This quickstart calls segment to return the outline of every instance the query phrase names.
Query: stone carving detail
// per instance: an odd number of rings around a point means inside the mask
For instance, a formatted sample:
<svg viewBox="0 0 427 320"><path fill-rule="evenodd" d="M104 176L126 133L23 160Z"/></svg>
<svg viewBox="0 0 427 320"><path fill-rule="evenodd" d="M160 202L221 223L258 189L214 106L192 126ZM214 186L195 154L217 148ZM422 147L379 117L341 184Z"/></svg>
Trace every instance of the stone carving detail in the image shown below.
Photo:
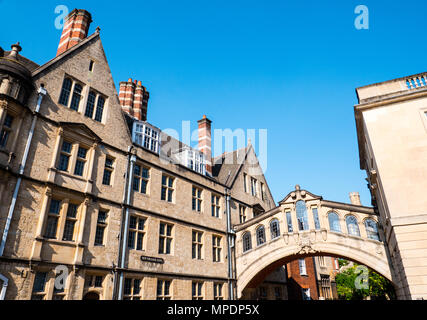
<svg viewBox="0 0 427 320"><path fill-rule="evenodd" d="M304 235L300 237L300 240L298 244L299 244L300 248L298 252L300 254L304 254L315 253L318 251L312 248L312 242L310 239L309 235Z"/></svg>

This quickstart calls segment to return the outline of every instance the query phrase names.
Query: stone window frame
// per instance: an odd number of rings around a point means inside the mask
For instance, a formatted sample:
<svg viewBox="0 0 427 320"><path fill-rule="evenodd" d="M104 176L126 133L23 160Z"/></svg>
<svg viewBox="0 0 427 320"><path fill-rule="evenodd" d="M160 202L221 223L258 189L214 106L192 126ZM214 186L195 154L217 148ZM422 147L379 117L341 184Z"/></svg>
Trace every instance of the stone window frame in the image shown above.
<svg viewBox="0 0 427 320"><path fill-rule="evenodd" d="M204 250L203 252L204 244L204 232L199 230L193 229L192 232L192 259L195 260L204 260Z"/></svg>
<svg viewBox="0 0 427 320"><path fill-rule="evenodd" d="M302 276L308 276L307 271L306 263L305 258L300 258L299 260L298 258L299 274Z"/></svg>
<svg viewBox="0 0 427 320"><path fill-rule="evenodd" d="M156 299L159 300L172 300L173 298L172 290L174 281L170 279L161 278L157 278L156 295ZM168 283L167 290L166 292L166 283ZM161 287L159 291L159 285L159 283Z"/></svg>
<svg viewBox="0 0 427 320"><path fill-rule="evenodd" d="M241 204L239 204L239 223L243 223L246 222L247 217L246 212L247 207Z"/></svg>
<svg viewBox="0 0 427 320"><path fill-rule="evenodd" d="M145 216L137 214L131 214L129 218L128 239L127 248L130 250L145 251L146 245L147 224L148 218ZM137 219L136 220L135 228L131 226L131 221L132 217L133 218ZM132 246L129 246L131 237L130 238L130 236L132 232L135 236L132 237L133 238L132 243L133 241ZM141 236L141 240L142 244L138 249L138 245ZM141 220L143 223L142 229L140 228L141 226Z"/></svg>
<svg viewBox="0 0 427 320"><path fill-rule="evenodd" d="M107 96L96 89L88 85L86 89L86 98L84 101L83 107L81 113L86 118L88 118L96 122L101 124L105 124L108 105L109 100ZM89 115L88 108L89 97L92 92L95 95L91 112ZM103 103L102 107L101 118L99 119L97 115L98 115L98 110L100 99L100 98L103 99Z"/></svg>
<svg viewBox="0 0 427 320"><path fill-rule="evenodd" d="M224 296L223 292L224 284L223 282L213 282L213 300L224 300Z"/></svg>
<svg viewBox="0 0 427 320"><path fill-rule="evenodd" d="M358 218L353 214L350 213L345 215L344 219L346 227L347 233L349 235L357 237L361 237L359 222ZM357 228L358 229L354 229L358 232L354 233L350 231L350 226L352 225L355 225ZM354 220L349 223L349 221L350 219L352 219Z"/></svg>
<svg viewBox="0 0 427 320"><path fill-rule="evenodd" d="M161 179L162 179L161 184L161 195L160 199L169 203L174 203L174 196L175 192L176 178L170 175L164 174L163 172ZM164 178L165 178L166 183L162 183ZM163 194L165 194L164 199L163 198Z"/></svg>
<svg viewBox="0 0 427 320"><path fill-rule="evenodd" d="M222 262L222 237L221 235L213 234L212 235L212 261L216 263L218 263Z"/></svg>
<svg viewBox="0 0 427 320"><path fill-rule="evenodd" d="M205 294L205 283L202 281L192 281L192 300L204 300Z"/></svg>
<svg viewBox="0 0 427 320"><path fill-rule="evenodd" d="M7 141L4 147L0 147L0 151L9 155L9 163L11 160L10 154L15 153L17 142L19 138L24 118L26 113L23 108L14 103L9 103L2 101L0 103L0 132L2 133L4 129L9 132L8 136ZM5 122L7 115L13 117L13 119L10 128L5 128L4 122Z"/></svg>
<svg viewBox="0 0 427 320"><path fill-rule="evenodd" d="M253 178L255 177L250 177L251 193L252 196L254 197L258 197L258 189L257 191L258 186L257 179Z"/></svg>
<svg viewBox="0 0 427 320"><path fill-rule="evenodd" d="M65 107L70 110L72 110L79 113L82 113L82 109L85 104L86 104L87 94L87 86L81 81L70 75L66 73L64 73L63 80L61 86L61 88L57 101L58 104ZM69 92L66 104L61 103L61 98L63 93L64 87L64 83L65 79L69 79L71 82L70 92ZM76 88L76 84L77 85L81 86L81 92L79 93L80 97L78 102L77 109L71 108L71 104L73 100L75 88Z"/></svg>
<svg viewBox="0 0 427 320"><path fill-rule="evenodd" d="M102 180L102 185L107 186L113 186L114 182L114 175L113 175L115 167L116 159L113 157L109 155L106 155L105 158L104 164L104 168ZM111 166L108 164L107 166L107 160L111 161Z"/></svg>
<svg viewBox="0 0 427 320"><path fill-rule="evenodd" d="M127 278L126 276L123 285L123 300L142 300L144 278L140 277L128 276ZM126 291L127 284L130 280L130 292ZM139 290L134 290L137 288ZM138 283L138 285L135 284Z"/></svg>
<svg viewBox="0 0 427 320"><path fill-rule="evenodd" d="M159 224L159 243L158 252L159 254L174 255L174 239L175 225L164 221L160 221ZM165 226L164 231L164 233L161 233L161 227L162 223ZM168 240L169 242L169 252L167 252L168 244ZM170 227L170 234L168 234L168 227ZM161 243L163 243L162 247Z"/></svg>
<svg viewBox="0 0 427 320"><path fill-rule="evenodd" d="M192 210L197 212L202 213L203 211L203 189L193 185L192 188Z"/></svg>
<svg viewBox="0 0 427 320"><path fill-rule="evenodd" d="M278 218L274 218L269 221L270 230L270 234L271 240L276 239L280 237L280 222ZM276 226L276 230L274 230L275 228L273 224L273 222Z"/></svg>
<svg viewBox="0 0 427 320"><path fill-rule="evenodd" d="M51 161L50 171L54 171L57 173L67 175L74 178L88 182L92 182L92 173L93 171L96 153L96 149L98 145L98 141L84 135L74 129L70 130L64 130L62 126L58 127L58 132L53 153L52 162ZM66 171L58 169L62 147L64 140L72 145L68 167ZM81 146L87 149L86 156L86 162L83 174L82 176L74 174L77 159L77 155L80 145ZM50 177L49 179L53 181L54 177Z"/></svg>
<svg viewBox="0 0 427 320"><path fill-rule="evenodd" d="M63 289L56 290L55 286L55 282L56 278L55 270L47 267L39 267L31 273L32 277L31 278L31 287L30 300L37 300L33 297L43 297L39 300L63 300L67 299L68 294L69 290L70 280L70 275L65 279L65 283L63 283L64 287ZM44 287L44 291L34 291L34 288L37 275L41 273L45 273Z"/></svg>
<svg viewBox="0 0 427 320"><path fill-rule="evenodd" d="M105 246L105 241L106 235L108 232L109 219L110 215L110 210L100 207L99 207L97 211L98 213L96 223L94 238L94 246ZM98 232L99 229L100 231L102 227L102 240L101 242L97 242ZM105 213L105 217L106 216L104 220L100 220L100 212L101 212Z"/></svg>
<svg viewBox="0 0 427 320"><path fill-rule="evenodd" d="M150 189L149 191L150 184L151 168L141 163L135 163L133 175L132 173L132 189L134 192L138 192L144 195L149 195L150 193ZM141 192L143 191L142 185L143 187L143 183L145 183L145 192ZM136 168L139 167L139 174L136 174ZM137 181L138 188L135 188L136 186L135 182ZM148 172L147 173L146 177L143 173L144 172Z"/></svg>
<svg viewBox="0 0 427 320"><path fill-rule="evenodd" d="M211 195L211 216L216 218L220 218L222 217L221 212L221 201L222 197L221 196L217 194L212 192Z"/></svg>
<svg viewBox="0 0 427 320"><path fill-rule="evenodd" d="M251 233L250 231L246 231L242 236L242 249L243 253L250 251L252 248L252 238Z"/></svg>
<svg viewBox="0 0 427 320"><path fill-rule="evenodd" d="M265 229L266 229L264 225L258 225L256 229L256 240L257 246L260 246L266 243L267 241L266 237L266 233Z"/></svg>
<svg viewBox="0 0 427 320"><path fill-rule="evenodd" d="M84 200L77 198L71 198L67 195L62 195L55 192L55 196L48 196L47 205L44 212L41 217L42 219L44 215L43 228L42 232L44 240L49 240L73 243L76 243L77 241L82 223L81 221L84 214L83 210L87 210L87 208ZM49 236L47 233L48 221L51 216L57 219L56 224L55 232L55 236ZM64 232L68 221L74 221L72 239L70 240L64 239ZM59 210L57 214L50 211L52 200L59 201ZM70 205L77 205L77 209L76 216L72 217L68 216Z"/></svg>

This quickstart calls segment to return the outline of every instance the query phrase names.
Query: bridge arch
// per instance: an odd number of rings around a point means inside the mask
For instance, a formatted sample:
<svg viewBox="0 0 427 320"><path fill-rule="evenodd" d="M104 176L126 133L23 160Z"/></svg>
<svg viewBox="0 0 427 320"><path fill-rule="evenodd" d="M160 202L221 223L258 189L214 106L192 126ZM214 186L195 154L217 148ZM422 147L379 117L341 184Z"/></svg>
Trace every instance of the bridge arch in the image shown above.
<svg viewBox="0 0 427 320"><path fill-rule="evenodd" d="M381 240L383 237L382 233L377 239L372 233L378 233L378 217L371 208L358 205L327 201L306 191L302 197L301 191L297 190L281 201L279 206L234 227L236 233L235 258L237 298L241 298L244 288L253 287L262 282L266 275L278 267L296 259L311 256L324 256L341 257L366 266L393 282L385 245ZM266 241L262 243L252 240L252 246L250 250L243 251L243 234L257 237L257 228L262 225L264 226ZM307 209L305 221L301 221L301 215L297 215L295 203L303 198ZM273 238L270 223L277 218L280 236ZM330 213L336 214L336 219L330 224ZM371 221L371 231L365 221ZM309 227L300 228L300 222ZM320 219L315 223L317 212ZM338 232L334 225L340 227ZM348 227L349 219L352 226Z"/></svg>

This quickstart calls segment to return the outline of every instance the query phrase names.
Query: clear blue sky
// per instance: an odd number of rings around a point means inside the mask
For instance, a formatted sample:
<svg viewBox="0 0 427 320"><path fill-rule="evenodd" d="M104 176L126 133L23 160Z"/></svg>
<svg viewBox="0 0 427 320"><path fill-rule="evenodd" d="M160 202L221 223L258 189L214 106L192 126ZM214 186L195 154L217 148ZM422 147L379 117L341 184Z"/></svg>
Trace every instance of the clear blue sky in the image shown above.
<svg viewBox="0 0 427 320"><path fill-rule="evenodd" d="M191 120L193 128L204 113L213 121L213 128L264 128L268 129L268 164L266 175L275 200L280 201L296 184L327 199L348 202L348 192L359 190L363 204L370 205L370 197L366 186L365 173L360 170L353 107L356 102L355 87L426 71L427 57L426 25L427 4L425 0L401 1L358 0L332 1L222 1L188 0L174 1L42 1L22 3L10 0L0 0L2 23L0 46L8 50L11 44L20 41L23 48L22 54L42 65L55 56L61 30L55 29L55 6L62 5L89 10L93 18L90 34L100 25L103 44L116 84L131 77L142 81L150 92L148 120L161 128L181 128L181 120ZM355 7L364 3L369 9L369 30L358 30L354 27Z"/></svg>

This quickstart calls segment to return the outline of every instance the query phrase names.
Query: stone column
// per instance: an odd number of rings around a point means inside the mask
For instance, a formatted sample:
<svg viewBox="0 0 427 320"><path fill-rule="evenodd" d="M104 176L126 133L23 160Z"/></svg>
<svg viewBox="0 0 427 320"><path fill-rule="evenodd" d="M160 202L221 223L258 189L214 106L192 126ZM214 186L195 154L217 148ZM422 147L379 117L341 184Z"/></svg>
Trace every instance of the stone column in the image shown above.
<svg viewBox="0 0 427 320"><path fill-rule="evenodd" d="M89 198L85 198L84 204L80 214L80 217L78 225L78 233L76 241L76 249L75 253L74 264L83 264L83 254L85 245L83 241L84 231L87 212L89 206L90 200Z"/></svg>
<svg viewBox="0 0 427 320"><path fill-rule="evenodd" d="M49 199L51 198L52 194L52 190L48 187L47 186L40 211L40 215L38 221L36 230L35 239L33 243L32 251L31 253L30 260L34 260L39 261L41 260L41 251L43 242L43 238L42 234L44 225L46 220Z"/></svg>
<svg viewBox="0 0 427 320"><path fill-rule="evenodd" d="M53 152L50 167L48 170L48 175L47 179L48 181L53 183L55 179L56 167L56 162L58 158L58 156L61 140L62 140L63 130L62 128L58 128L57 133L57 135L54 148L53 147Z"/></svg>
<svg viewBox="0 0 427 320"><path fill-rule="evenodd" d="M89 159L87 177L87 181L85 189L85 193L90 193L92 192L93 180L93 176L92 178L93 172L94 162L96 154L97 143L94 143L91 148L90 151L90 155Z"/></svg>

